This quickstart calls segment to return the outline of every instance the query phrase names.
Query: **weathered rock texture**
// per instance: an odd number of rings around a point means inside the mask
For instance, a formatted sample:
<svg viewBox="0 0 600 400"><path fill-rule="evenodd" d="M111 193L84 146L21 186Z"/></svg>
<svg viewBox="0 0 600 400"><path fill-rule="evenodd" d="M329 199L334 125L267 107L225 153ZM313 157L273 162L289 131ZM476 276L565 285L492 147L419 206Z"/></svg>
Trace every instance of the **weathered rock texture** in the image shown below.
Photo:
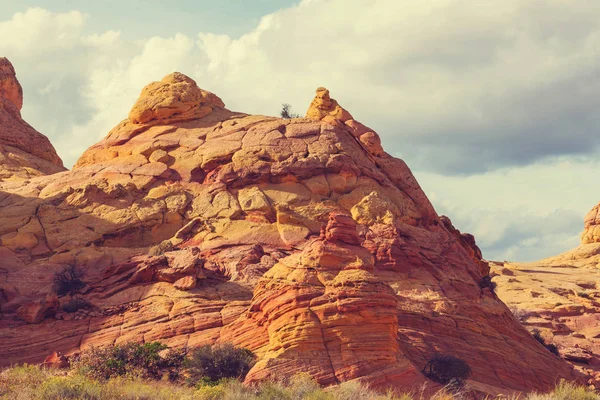
<svg viewBox="0 0 600 400"><path fill-rule="evenodd" d="M127 119L115 127L105 139L85 152L72 171L19 183L0 183L0 256L3 261L1 287L0 362L41 361L54 350L67 354L95 345L160 340L172 346L193 346L227 341L254 350L260 359L247 377L251 381L308 371L324 384L356 379L383 387L416 388L426 380L419 371L435 353L451 354L467 360L473 371L470 387L488 392L550 388L562 377L573 377L570 366L537 343L490 290L478 285L489 270L471 236L461 234L436 213L405 163L383 152L377 134L351 117L324 89L320 89L305 118L287 120L230 112L214 94L198 89L191 79L176 73L146 87ZM35 325L19 320L19 310L47 297L53 273L70 264L85 269L87 286L78 294L95 307L69 314L59 310L55 316Z"/></svg>
<svg viewBox="0 0 600 400"><path fill-rule="evenodd" d="M21 117L20 111L23 105L23 93L22 88L16 77L15 71L11 63L5 58L0 57L0 182L5 180L26 179L37 176L56 173L65 170L61 161L54 148L46 137L27 124Z"/></svg>
<svg viewBox="0 0 600 400"><path fill-rule="evenodd" d="M577 369L589 374L590 382L600 390L600 220L597 214L600 206L595 206L585 218L581 245L571 251L533 263L492 263L499 297L509 305L529 331L538 330L546 342L556 344L562 357L573 363Z"/></svg>
<svg viewBox="0 0 600 400"><path fill-rule="evenodd" d="M600 203L599 205L594 206L586 216L584 220L584 230L582 234L582 245L596 243L600 243L600 217L599 213L600 207Z"/></svg>

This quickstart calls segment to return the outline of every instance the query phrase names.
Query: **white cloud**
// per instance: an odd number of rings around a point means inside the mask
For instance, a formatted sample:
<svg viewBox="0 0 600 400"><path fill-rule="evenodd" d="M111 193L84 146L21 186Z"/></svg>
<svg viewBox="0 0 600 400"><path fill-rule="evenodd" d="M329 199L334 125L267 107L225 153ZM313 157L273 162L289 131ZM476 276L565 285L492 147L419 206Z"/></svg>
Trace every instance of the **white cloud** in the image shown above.
<svg viewBox="0 0 600 400"><path fill-rule="evenodd" d="M583 229L583 217L600 199L597 187L593 183L600 167L600 161L561 157L556 159L527 166L505 168L492 172L467 176L445 176L433 173L417 172L416 177L439 213L448 215L459 229L474 234L484 256L490 259L529 261L552 256L575 247L579 242L579 235Z"/></svg>
<svg viewBox="0 0 600 400"><path fill-rule="evenodd" d="M74 11L69 13L55 14L40 8L30 8L26 12L14 14L10 21L0 22L0 36L2 40L1 47L3 51L9 50L13 55L38 58L63 49L68 49L81 40L80 36L87 17L82 12Z"/></svg>
<svg viewBox="0 0 600 400"><path fill-rule="evenodd" d="M177 69L193 77L203 88L216 92L231 109L254 113L277 114L281 103L291 103L301 114L308 105L317 86L325 86L355 117L379 131L388 152L403 157L414 170L438 209L447 212L461 230L472 230L491 257L536 257L567 242L570 247L576 240L575 226L595 201L589 180L578 179L574 173L590 176L597 164L578 160L581 155L598 156L600 84L596 78L600 71L600 5L590 1L520 0L465 2L458 0L379 0L368 3L360 0L303 0L300 4L263 17L255 29L237 38L200 31L194 38L175 32L169 37L153 37L150 25L148 38L132 41L112 30L83 35L89 17L78 11L60 14L33 8L0 23L0 53L13 61L25 90L24 118L52 139L67 165L72 165L85 148L102 138L110 128L124 118L144 85ZM537 236L533 224L542 224L545 236ZM572 164L566 165L554 160L558 157Z"/></svg>

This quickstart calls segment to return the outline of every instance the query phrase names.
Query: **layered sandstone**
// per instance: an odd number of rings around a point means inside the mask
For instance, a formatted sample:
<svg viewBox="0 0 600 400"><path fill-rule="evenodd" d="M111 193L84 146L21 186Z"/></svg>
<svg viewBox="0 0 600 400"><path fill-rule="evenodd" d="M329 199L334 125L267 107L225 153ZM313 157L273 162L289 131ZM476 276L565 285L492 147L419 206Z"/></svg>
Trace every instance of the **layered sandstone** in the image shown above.
<svg viewBox="0 0 600 400"><path fill-rule="evenodd" d="M436 352L466 359L474 372L469 387L490 393L549 388L560 378L574 376L569 365L537 343L489 288L479 286L489 269L471 236L460 234L446 217L440 219L405 163L383 152L378 134L353 118L321 87L305 118L285 119L230 112L216 95L198 88L193 80L177 72L145 88L129 115L102 140L84 153L72 171L19 183L0 183L0 251L5 279L1 282L0 359L4 363L41 361L53 351L69 354L93 345L160 340L174 347L229 342L252 349L260 359L248 376L248 381L308 372L325 384L356 379L383 387L417 388L426 380L419 371ZM53 274L70 264L85 269L87 286L77 295L92 303L94 308L69 313L60 310L40 322L18 317L47 298ZM67 296L59 298L61 306L70 300Z"/></svg>
<svg viewBox="0 0 600 400"><path fill-rule="evenodd" d="M21 117L21 111L23 104L23 90L16 77L15 71L11 63L5 58L0 57L0 181L15 179L26 179L37 176L51 174L65 170L61 161L54 148L46 137L27 124Z"/></svg>
<svg viewBox="0 0 600 400"><path fill-rule="evenodd" d="M516 313L523 324L531 331L538 330L547 342L557 345L560 355L589 375L589 383L600 389L600 219L598 215L598 204L585 217L581 243L577 248L554 257L530 263L493 263L494 280L498 285L498 295Z"/></svg>
<svg viewBox="0 0 600 400"><path fill-rule="evenodd" d="M599 213L600 207L600 203L592 208L589 213L585 216L584 223L584 230L582 234L582 239L581 241L582 245L596 243L600 243L600 217Z"/></svg>

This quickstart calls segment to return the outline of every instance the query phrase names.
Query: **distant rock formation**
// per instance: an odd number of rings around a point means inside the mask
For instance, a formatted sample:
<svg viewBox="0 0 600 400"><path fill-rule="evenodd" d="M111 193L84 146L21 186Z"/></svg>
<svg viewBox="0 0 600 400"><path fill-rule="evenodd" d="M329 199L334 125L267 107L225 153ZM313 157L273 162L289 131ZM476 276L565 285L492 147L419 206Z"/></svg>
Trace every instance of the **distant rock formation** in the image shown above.
<svg viewBox="0 0 600 400"><path fill-rule="evenodd" d="M231 112L216 95L199 89L193 80L177 72L146 87L127 118L81 156L73 170L55 177L41 177L29 183L0 183L0 254L5 280L0 281L0 363L40 362L53 351L67 355L90 347L132 341L160 340L174 347L229 342L252 349L260 358L246 379L253 381L307 371L324 385L356 379L382 388L418 389L427 380L420 371L435 353L450 354L465 360L473 368L469 388L488 393L551 388L559 378L574 377L572 368L535 341L489 288L479 286L489 270L471 236L461 234L448 219L439 217L405 163L383 152L378 134L356 120L320 87L306 118L284 119ZM39 323L36 318L18 319L46 306L54 273L72 264L85 270L87 286L77 294L94 308L68 313L62 308L70 296L59 297L59 310Z"/></svg>
<svg viewBox="0 0 600 400"><path fill-rule="evenodd" d="M596 205L586 216L580 245L574 249L558 255L535 262L525 263L512 262L492 263L492 269L500 298L508 304L518 315L522 323L531 331L537 330L546 341L556 345L561 356L575 365L577 369L587 373L590 384L600 390L600 219L598 213L600 205Z"/></svg>
<svg viewBox="0 0 600 400"><path fill-rule="evenodd" d="M6 58L0 57L0 180L26 179L37 176L51 174L65 170L62 162L49 140L25 122L21 117L20 111L23 105L23 93L22 88L16 77L15 71L12 65Z"/></svg>
<svg viewBox="0 0 600 400"><path fill-rule="evenodd" d="M600 207L600 203L592 208L589 213L585 216L584 223L584 230L582 234L582 238L581 243L583 244L600 243L600 217L599 213Z"/></svg>

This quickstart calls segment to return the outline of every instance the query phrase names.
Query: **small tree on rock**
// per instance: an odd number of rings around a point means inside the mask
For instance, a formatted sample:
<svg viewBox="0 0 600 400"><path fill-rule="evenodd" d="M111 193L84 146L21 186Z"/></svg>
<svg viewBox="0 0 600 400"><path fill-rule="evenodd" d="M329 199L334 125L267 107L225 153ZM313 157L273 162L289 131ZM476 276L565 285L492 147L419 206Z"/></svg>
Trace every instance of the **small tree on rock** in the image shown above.
<svg viewBox="0 0 600 400"><path fill-rule="evenodd" d="M73 294L87 285L83 280L85 273L82 269L75 266L67 266L62 270L54 274L53 281L53 290L57 295L62 296L68 294Z"/></svg>
<svg viewBox="0 0 600 400"><path fill-rule="evenodd" d="M293 112L290 104L286 103L282 103L282 108L280 112L281 117L285 119L298 118L302 117L298 114Z"/></svg>

